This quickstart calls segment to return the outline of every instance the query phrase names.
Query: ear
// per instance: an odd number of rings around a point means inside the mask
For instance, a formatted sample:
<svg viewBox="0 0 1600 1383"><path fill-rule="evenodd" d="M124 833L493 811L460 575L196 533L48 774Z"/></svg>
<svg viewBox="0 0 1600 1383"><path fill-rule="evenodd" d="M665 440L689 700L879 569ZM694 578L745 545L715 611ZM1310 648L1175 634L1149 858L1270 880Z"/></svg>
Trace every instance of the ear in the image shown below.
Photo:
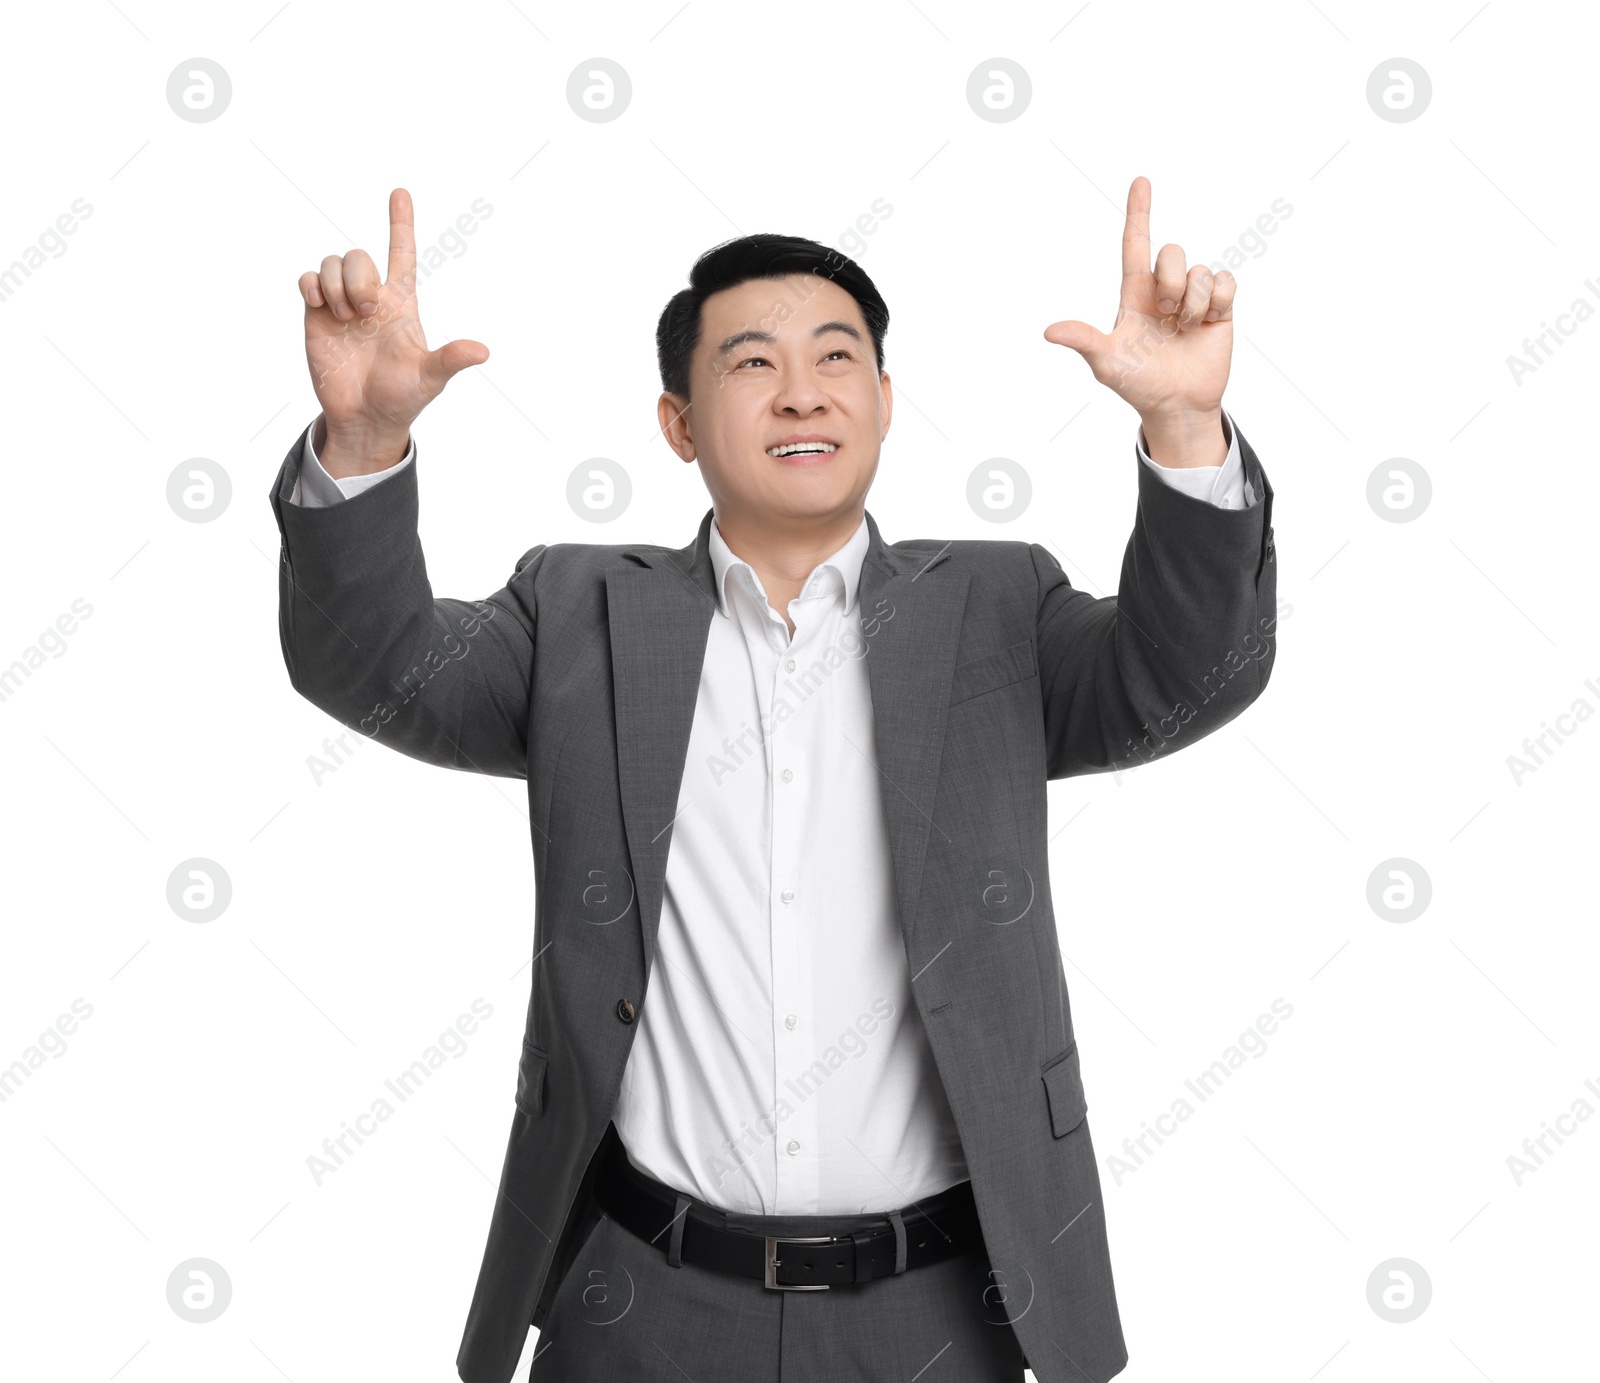
<svg viewBox="0 0 1600 1383"><path fill-rule="evenodd" d="M657 410L659 427L668 443L684 462L693 462L697 456L689 421L690 401L686 398L671 392L664 392L659 396Z"/></svg>
<svg viewBox="0 0 1600 1383"><path fill-rule="evenodd" d="M893 408L893 397L890 377L887 372L880 371L880 391L882 420L880 432L880 443L886 436L890 425Z"/></svg>

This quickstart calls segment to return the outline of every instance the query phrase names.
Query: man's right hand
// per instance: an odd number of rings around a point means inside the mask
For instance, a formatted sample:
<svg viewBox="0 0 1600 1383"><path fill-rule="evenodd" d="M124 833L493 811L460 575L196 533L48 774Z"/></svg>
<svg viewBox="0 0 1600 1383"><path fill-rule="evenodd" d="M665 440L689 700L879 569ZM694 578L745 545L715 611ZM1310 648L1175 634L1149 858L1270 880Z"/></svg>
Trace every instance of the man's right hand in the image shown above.
<svg viewBox="0 0 1600 1383"><path fill-rule="evenodd" d="M319 462L333 478L373 473L399 462L406 453L411 423L457 372L488 360L488 347L474 340L455 340L429 352L421 326L416 301L417 270L412 201L406 189L395 188L389 200L390 239L386 282L380 282L373 259L362 249L325 258L319 271L306 271L297 284L305 303L306 357L324 420L317 441Z"/></svg>

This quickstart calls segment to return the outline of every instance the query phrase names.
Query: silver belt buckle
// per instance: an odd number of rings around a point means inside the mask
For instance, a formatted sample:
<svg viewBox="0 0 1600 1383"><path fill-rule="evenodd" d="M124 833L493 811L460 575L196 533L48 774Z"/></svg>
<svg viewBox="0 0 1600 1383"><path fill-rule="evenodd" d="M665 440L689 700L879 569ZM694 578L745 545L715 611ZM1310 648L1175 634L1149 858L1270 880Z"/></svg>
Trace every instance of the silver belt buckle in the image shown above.
<svg viewBox="0 0 1600 1383"><path fill-rule="evenodd" d="M780 1243L803 1244L818 1244L836 1242L847 1236L824 1236L800 1238L765 1236L764 1287L775 1290L828 1290L832 1284L783 1284L776 1281L776 1270L780 1262L777 1256L777 1247Z"/></svg>

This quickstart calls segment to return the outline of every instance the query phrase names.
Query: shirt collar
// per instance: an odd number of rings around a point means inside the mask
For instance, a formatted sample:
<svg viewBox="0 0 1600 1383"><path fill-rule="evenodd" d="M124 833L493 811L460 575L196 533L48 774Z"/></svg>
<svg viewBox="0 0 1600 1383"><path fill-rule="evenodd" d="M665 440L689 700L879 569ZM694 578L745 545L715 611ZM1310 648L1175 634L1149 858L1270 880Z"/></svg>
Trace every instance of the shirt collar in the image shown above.
<svg viewBox="0 0 1600 1383"><path fill-rule="evenodd" d="M842 546L813 569L801 589L801 599L816 594L827 578L825 569L830 569L842 579L844 591L844 611L849 614L855 604L863 561L869 545L869 535L864 518ZM760 592L763 602L768 598L755 571L728 547L713 517L710 529L709 545L719 611L725 616L730 615L725 588L729 573L741 569L752 590Z"/></svg>

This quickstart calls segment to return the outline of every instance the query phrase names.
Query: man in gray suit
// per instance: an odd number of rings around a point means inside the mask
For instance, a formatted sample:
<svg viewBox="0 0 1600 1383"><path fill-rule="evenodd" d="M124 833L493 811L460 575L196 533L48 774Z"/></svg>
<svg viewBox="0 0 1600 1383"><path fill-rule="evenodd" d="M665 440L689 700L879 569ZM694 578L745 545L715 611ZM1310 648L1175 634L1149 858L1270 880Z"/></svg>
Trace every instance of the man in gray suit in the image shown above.
<svg viewBox="0 0 1600 1383"><path fill-rule="evenodd" d="M1126 1365L1082 1073L1057 937L1047 856L1047 780L1142 763L1198 740L1235 716L1266 687L1276 646L1272 490L1254 453L1220 405L1230 363L1235 283L1165 246L1150 266L1148 181L1136 178L1128 193L1119 312L1109 335L1075 320L1045 329L1137 411L1138 509L1115 598L1077 592L1044 546L1018 541L885 541L864 505L892 414L884 300L858 264L814 242L776 235L742 237L703 255L658 322L661 433L681 461L697 463L713 502L687 546L567 544L528 550L503 588L475 603L434 597L417 537L418 459L410 424L453 375L489 356L475 340L427 349L418 319L412 202L393 191L387 281L359 249L302 276L307 352L321 413L290 450L270 493L282 536L279 630L292 686L345 724L429 764L526 780L537 888L531 991L509 1140L484 1258L456 1366L466 1383L508 1383L534 1324L534 1379L861 1380L1107 1380Z"/></svg>

